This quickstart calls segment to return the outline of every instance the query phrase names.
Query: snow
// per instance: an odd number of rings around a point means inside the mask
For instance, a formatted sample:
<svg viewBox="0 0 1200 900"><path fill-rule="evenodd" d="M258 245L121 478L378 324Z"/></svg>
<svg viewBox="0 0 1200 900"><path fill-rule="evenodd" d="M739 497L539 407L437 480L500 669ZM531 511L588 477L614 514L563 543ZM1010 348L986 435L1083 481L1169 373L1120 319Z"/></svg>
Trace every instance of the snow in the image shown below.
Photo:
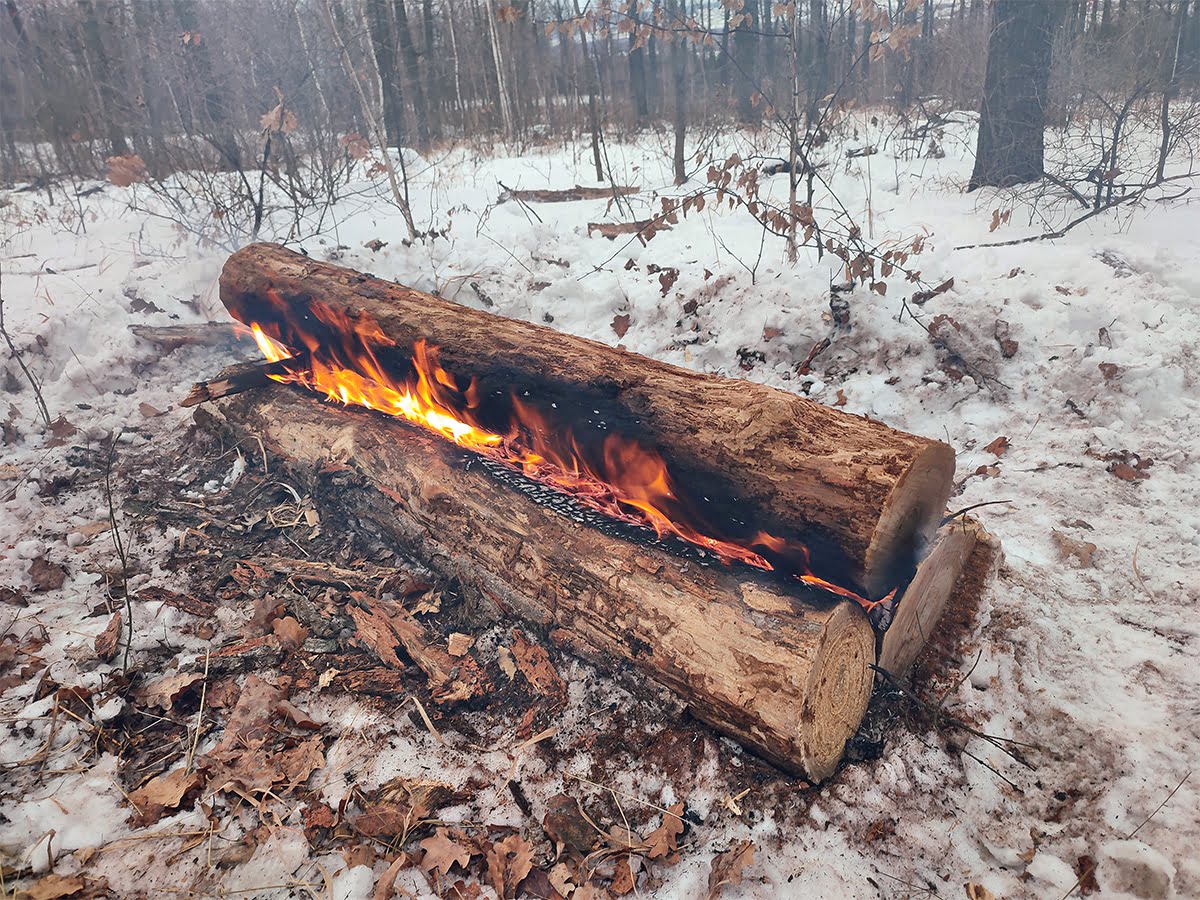
<svg viewBox="0 0 1200 900"><path fill-rule="evenodd" d="M942 314L960 323L988 383L948 374L927 335L901 308L912 288L894 275L886 297L858 289L850 295L852 323L803 377L794 368L829 330L828 289L841 273L807 255L794 268L743 212L709 205L647 244L586 236L587 222L622 216L601 202L536 205L537 219L518 203L493 204L502 183L511 188L588 184L588 160L572 147L483 159L461 150L429 163L408 154L417 223L451 228L447 237L404 246L402 221L382 190L345 202L332 233L302 242L306 251L472 305L579 334L683 366L772 384L948 442L958 451L959 506L1009 499L976 513L1001 540L1007 559L976 617L945 706L981 731L1030 744L1028 770L986 743L896 729L881 759L850 765L814 795L742 785L727 744L679 780L633 758L605 786L659 807L684 798L701 820L679 865L658 868L657 897L694 897L706 890L709 858L743 837L756 841L755 863L725 896L903 896L928 889L953 897L972 881L1003 897L1063 897L1090 856L1105 897L1200 897L1200 782L1192 775L1200 733L1197 588L1192 576L1200 567L1200 399L1197 378L1200 207L1145 201L1078 227L1061 240L955 251L954 246L1032 235L1041 226L1018 205L1010 223L990 234L991 211L1015 203L1008 195L960 193L970 169L968 125L945 136L946 158L895 157L883 137L891 125L863 123L857 140L882 147L876 156L844 161L837 141L827 150L837 194L879 241L929 234L927 251L913 261L931 285L953 276L955 287L915 310L925 323ZM128 326L224 320L215 285L225 253L127 208L133 189L108 188L83 200L82 219L30 192L2 194L4 318L39 380L50 412L78 429L55 447L14 364L5 391L17 437L3 447L0 488L0 586L25 589L30 606L0 606L3 626L20 640L42 627L49 642L38 651L55 682L102 690L114 667L96 662L92 644L109 619L88 614L104 600L104 571L116 561L111 534L87 526L109 519L101 483L52 488L121 430L126 451L190 464L184 437L192 415L177 404L187 385L254 350L186 347L167 354L133 336ZM89 756L89 732L71 719L48 731L53 698L35 700L31 682L0 695L0 855L6 863L70 870L73 850L119 846L89 863L124 896L200 876L208 864L205 847L178 853L135 840L112 755ZM571 698L554 745L568 754L557 770L513 739L483 753L452 732L445 747L401 712L387 719L368 706L316 694L307 707L340 736L313 781L334 807L354 783L373 787L401 774L475 785L476 797L450 817L487 813L489 824L522 824L504 781L515 768L534 782L533 807L557 791L577 791L596 760L573 744L590 717L629 698L618 685L573 666ZM287 885L326 883L296 821L287 819L221 878L222 889L287 897ZM608 144L616 181L644 186L629 202L636 218L657 211L657 197L678 195L655 140ZM134 655L167 645L188 662L203 657L205 642L178 632L179 611L149 604L136 623ZM135 550L143 565L138 583L181 589L181 575L160 566L181 528L152 533ZM323 859L331 897L368 898L384 865L346 869L339 856ZM29 567L40 557L67 567L62 588L34 594ZM1126 482L1106 469L1124 451L1154 461L1142 478ZM1090 565L1061 553L1053 533L1097 545ZM1003 360L992 337L998 319L1007 322L1018 352ZM665 297L648 263L680 269ZM750 789L737 815L722 803L735 784ZM751 135L721 137L724 152L746 152ZM429 885L407 870L397 883L424 897ZM190 813L161 822L188 830L207 827ZM245 466L235 455L227 479L204 490L225 491ZM51 746L37 776L20 762ZM1000 459L983 448L1003 434L1010 446ZM739 348L763 354L748 372L739 363ZM617 314L631 317L622 339L610 325ZM137 870L158 873L139 886Z"/></svg>

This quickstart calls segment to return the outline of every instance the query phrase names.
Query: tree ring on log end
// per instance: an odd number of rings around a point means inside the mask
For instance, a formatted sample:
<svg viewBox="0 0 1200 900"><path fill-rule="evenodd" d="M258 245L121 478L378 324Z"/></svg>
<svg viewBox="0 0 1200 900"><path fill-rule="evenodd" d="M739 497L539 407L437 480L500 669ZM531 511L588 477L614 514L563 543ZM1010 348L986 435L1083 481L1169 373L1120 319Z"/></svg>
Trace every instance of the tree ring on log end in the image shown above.
<svg viewBox="0 0 1200 900"><path fill-rule="evenodd" d="M870 599L879 599L911 577L919 561L928 550L943 517L953 485L955 458L954 450L945 443L934 442L922 450L890 493L874 530L866 556L864 571L864 586Z"/></svg>
<svg viewBox="0 0 1200 900"><path fill-rule="evenodd" d="M873 673L870 667L875 661L875 642L874 633L863 611L856 605L844 602L838 605L826 624L822 642L813 661L799 719L799 742L807 776L816 783L832 775L842 757L845 745L859 727L866 712L873 683Z"/></svg>

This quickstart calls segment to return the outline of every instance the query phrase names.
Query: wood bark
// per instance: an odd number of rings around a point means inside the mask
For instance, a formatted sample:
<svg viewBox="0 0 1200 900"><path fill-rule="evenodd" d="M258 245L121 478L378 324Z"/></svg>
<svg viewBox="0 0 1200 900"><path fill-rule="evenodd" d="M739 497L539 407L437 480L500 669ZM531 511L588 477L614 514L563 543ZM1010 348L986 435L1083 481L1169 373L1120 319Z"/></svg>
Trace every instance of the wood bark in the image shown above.
<svg viewBox="0 0 1200 900"><path fill-rule="evenodd" d="M581 523L501 481L461 449L413 426L376 414L328 404L298 390L277 386L264 391L226 399L197 414L239 440L256 436L297 470L349 465L360 485L339 487L335 498L341 514L351 514L459 585L466 598L515 615L546 631L556 645L609 669L632 667L681 696L696 716L771 761L815 781L830 776L864 714L870 691L875 637L860 607L847 601L806 600L762 574L710 567Z"/></svg>
<svg viewBox="0 0 1200 900"><path fill-rule="evenodd" d="M940 522L952 484L954 453L947 445L890 428L766 386L689 371L546 328L485 313L388 282L314 260L273 245L257 243L230 256L221 278L221 299L239 321L255 321L268 316L267 290L283 300L293 321L307 314L314 297L337 310L370 316L393 342L403 363L421 338L440 348L441 364L458 379L476 378L480 397L519 395L534 403L558 425L574 427L576 436L585 439L584 427L621 434L662 455L677 485L687 486L707 520L720 523L728 540L739 527L750 537L760 529L783 538L804 541L813 574L877 599L908 579Z"/></svg>

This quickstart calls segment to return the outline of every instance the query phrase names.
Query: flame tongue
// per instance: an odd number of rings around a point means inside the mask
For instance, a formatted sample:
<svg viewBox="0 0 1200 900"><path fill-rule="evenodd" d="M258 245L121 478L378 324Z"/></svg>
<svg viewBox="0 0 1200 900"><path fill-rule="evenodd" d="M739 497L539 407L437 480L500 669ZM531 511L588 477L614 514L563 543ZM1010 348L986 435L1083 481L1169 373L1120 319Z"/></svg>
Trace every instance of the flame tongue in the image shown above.
<svg viewBox="0 0 1200 900"><path fill-rule="evenodd" d="M260 321L247 323L264 358L273 362L288 360L302 350L309 351L296 370L272 377L281 382L298 384L341 403L369 408L415 423L463 447L516 470L527 477L569 495L584 506L624 522L652 528L660 538L670 535L707 550L726 563L737 562L771 572L779 568L803 583L857 602L870 610L895 594L875 602L812 574L806 546L760 531L749 539L728 540L712 536L713 530L677 491L661 455L635 441L610 432L603 439L599 454L581 447L572 432L546 420L535 407L511 395L511 417L502 434L481 423L478 389L474 380L464 389L439 363L436 349L420 339L412 350L410 375L398 380L378 361L377 350L396 346L369 317L347 315L315 300L306 305L313 321L298 321L285 301L273 291L266 292L272 314Z"/></svg>

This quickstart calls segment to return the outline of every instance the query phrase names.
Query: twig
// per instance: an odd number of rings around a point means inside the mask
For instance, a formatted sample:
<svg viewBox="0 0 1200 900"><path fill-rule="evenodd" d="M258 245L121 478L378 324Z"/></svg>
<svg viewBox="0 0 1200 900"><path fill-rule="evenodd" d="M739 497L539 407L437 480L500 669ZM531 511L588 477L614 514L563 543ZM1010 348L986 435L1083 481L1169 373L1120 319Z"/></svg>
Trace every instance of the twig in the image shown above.
<svg viewBox="0 0 1200 900"><path fill-rule="evenodd" d="M115 434L109 433L109 448L104 469L104 487L109 516L110 529L121 566L122 589L126 616L127 634L122 666L124 672L128 672L129 656L132 644L134 628L133 623L133 610L128 588L128 561L125 544L119 530L112 493L111 475L116 446L124 431Z"/></svg>
<svg viewBox="0 0 1200 900"><path fill-rule="evenodd" d="M277 380L275 376L282 376L298 369L307 369L307 354L273 362L243 363L223 369L214 379L195 383L188 394L180 403L181 407L188 408L202 403L250 390L269 386Z"/></svg>
<svg viewBox="0 0 1200 900"><path fill-rule="evenodd" d="M1057 230L1036 235L999 242L983 243L955 246L954 251L970 249L1012 246L1061 238L1071 229L1116 207L1140 198L1152 189L1169 182L1197 177L1200 173L1187 173L1157 180L1112 200L1076 218ZM1173 195L1171 199L1177 199L1192 189L1188 188L1181 193Z"/></svg>
<svg viewBox="0 0 1200 900"><path fill-rule="evenodd" d="M1008 504L1016 501L1010 500L998 500L996 501L987 501L974 504L960 509L944 517L939 525L944 525L965 514L975 509L992 505Z"/></svg>
<svg viewBox="0 0 1200 900"><path fill-rule="evenodd" d="M12 358L15 359L34 392L36 406L39 414L48 429L51 424L51 419L38 381L26 364L15 344L5 325L4 312L4 301L2 287L2 273L0 273L0 333L8 345Z"/></svg>

